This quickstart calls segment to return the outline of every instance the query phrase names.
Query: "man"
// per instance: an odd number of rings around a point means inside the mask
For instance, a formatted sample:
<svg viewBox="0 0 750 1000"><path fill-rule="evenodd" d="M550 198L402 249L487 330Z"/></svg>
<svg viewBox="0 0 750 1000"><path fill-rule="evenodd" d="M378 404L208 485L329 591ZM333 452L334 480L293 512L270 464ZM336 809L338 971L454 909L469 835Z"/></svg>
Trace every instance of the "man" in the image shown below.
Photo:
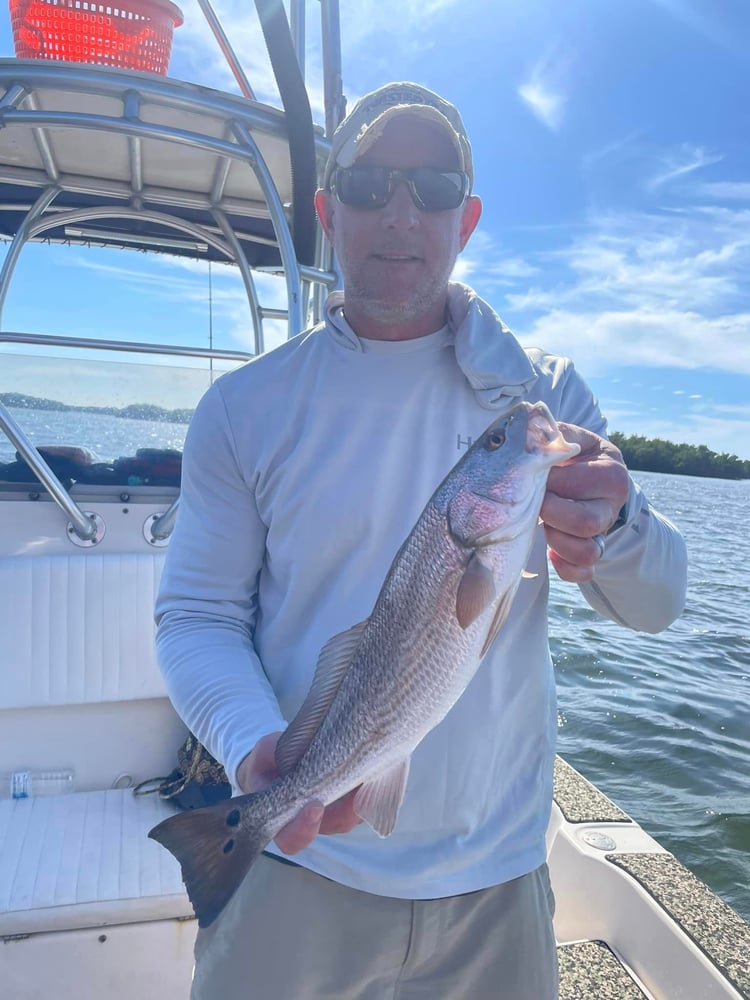
<svg viewBox="0 0 750 1000"><path fill-rule="evenodd" d="M316 206L322 226L337 253L346 289L327 302L325 323L216 382L196 411L184 453L182 506L170 546L157 610L159 656L172 699L187 724L224 764L238 791L256 791L275 780L274 746L307 694L319 651L329 638L368 616L393 557L435 488L472 440L517 399L544 400L582 454L550 474L540 530L511 613L465 694L414 752L406 795L394 833L382 841L354 813L351 794L327 807L312 802L281 832L214 924L198 933L193 1000L254 997L263 1000L499 997L549 1000L557 995L557 969L544 836L550 812L556 719L554 684L547 640L547 555L561 578L578 584L598 612L631 628L658 632L679 615L685 596L685 551L678 531L650 507L604 434L606 424L591 393L567 360L535 350L525 352L484 301L448 277L480 218L481 202L472 192L471 146L456 108L415 84L392 84L363 98L337 131Z"/></svg>

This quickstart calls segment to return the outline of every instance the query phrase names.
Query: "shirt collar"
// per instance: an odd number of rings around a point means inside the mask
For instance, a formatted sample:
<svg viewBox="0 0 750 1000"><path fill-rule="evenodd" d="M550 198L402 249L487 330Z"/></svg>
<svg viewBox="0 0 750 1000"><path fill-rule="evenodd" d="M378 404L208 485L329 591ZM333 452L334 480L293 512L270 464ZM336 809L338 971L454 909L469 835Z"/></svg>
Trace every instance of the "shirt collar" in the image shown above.
<svg viewBox="0 0 750 1000"><path fill-rule="evenodd" d="M447 324L452 333L457 363L484 407L494 409L505 407L509 401L525 395L538 377L526 353L516 338L491 307L468 286L457 282L451 282L448 287ZM347 349L363 352L363 345L346 320L343 313L344 294L341 290L330 293L325 306L326 327L338 343Z"/></svg>

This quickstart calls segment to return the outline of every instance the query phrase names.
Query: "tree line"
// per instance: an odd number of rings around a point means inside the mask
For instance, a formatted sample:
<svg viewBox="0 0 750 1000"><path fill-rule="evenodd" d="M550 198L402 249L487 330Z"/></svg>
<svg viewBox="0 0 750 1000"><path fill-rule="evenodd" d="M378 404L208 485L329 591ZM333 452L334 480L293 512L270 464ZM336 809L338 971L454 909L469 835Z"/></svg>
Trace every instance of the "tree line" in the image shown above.
<svg viewBox="0 0 750 1000"><path fill-rule="evenodd" d="M740 459L734 454L713 452L704 445L677 444L663 439L651 439L638 435L626 435L615 431L609 435L610 439L622 452L626 465L634 470L728 479L750 479L750 461Z"/></svg>
<svg viewBox="0 0 750 1000"><path fill-rule="evenodd" d="M30 396L13 392L0 393L0 403L10 408L70 412L88 412L124 418L147 420L165 422L189 423L194 411L190 409L177 409L169 410L154 404L142 403L129 404L123 407L84 405L73 405L41 397Z"/></svg>

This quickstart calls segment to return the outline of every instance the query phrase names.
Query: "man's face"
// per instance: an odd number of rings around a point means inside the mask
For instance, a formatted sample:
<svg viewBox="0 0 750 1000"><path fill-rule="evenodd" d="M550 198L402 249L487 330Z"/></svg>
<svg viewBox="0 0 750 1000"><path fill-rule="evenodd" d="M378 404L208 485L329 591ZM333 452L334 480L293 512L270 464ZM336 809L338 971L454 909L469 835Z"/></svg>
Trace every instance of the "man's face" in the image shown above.
<svg viewBox="0 0 750 1000"><path fill-rule="evenodd" d="M368 325L397 326L417 324L416 336L439 328L443 324L447 284L458 254L463 248L478 221L481 205L478 198L470 198L457 209L433 212L421 211L415 204L405 182L397 185L389 202L381 209L360 209L341 204L333 194L319 194L316 204L324 229L336 252L343 275L346 298L345 310L350 322L365 319ZM400 117L388 124L382 135L356 162L358 166L372 165L397 168L432 167L443 170L459 170L458 156L449 138L441 128L412 117Z"/></svg>

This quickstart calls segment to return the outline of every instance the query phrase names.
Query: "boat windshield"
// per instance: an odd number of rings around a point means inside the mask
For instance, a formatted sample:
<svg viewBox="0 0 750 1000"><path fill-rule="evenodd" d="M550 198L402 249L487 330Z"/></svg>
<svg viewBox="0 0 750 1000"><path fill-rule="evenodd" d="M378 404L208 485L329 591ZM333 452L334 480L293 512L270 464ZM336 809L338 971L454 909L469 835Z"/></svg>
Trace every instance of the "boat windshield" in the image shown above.
<svg viewBox="0 0 750 1000"><path fill-rule="evenodd" d="M197 402L215 378L239 362L213 359L161 358L141 361L92 358L42 355L28 351L24 353L3 351L0 400L61 480L68 485L76 483L140 486L179 486L181 458L187 427ZM0 482L35 483L35 477L10 440L0 432Z"/></svg>

